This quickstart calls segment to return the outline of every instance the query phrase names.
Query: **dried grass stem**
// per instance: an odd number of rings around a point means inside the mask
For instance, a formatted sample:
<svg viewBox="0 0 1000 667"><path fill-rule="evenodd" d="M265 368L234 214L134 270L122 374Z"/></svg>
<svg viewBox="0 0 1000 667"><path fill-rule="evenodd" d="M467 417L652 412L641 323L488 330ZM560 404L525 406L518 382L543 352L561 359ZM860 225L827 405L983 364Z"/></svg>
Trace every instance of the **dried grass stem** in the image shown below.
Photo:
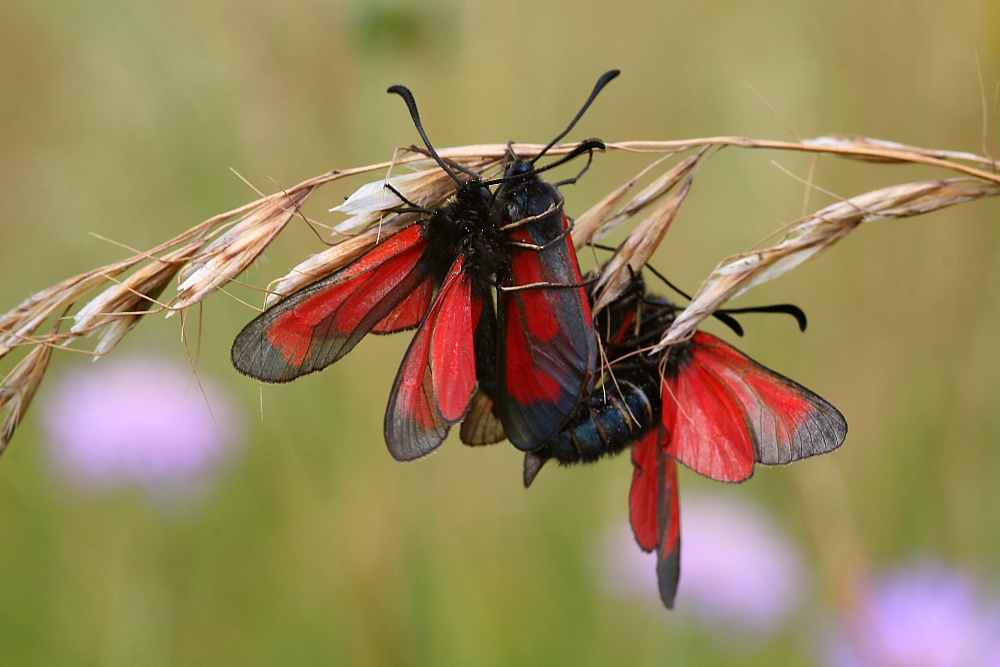
<svg viewBox="0 0 1000 667"><path fill-rule="evenodd" d="M894 185L840 201L786 226L775 244L724 259L704 281L691 305L679 316L660 344L667 345L690 336L699 323L731 297L785 272L841 239L863 222L912 216L1000 193L1000 177L995 159L964 152L926 149L862 137L831 135L798 142L759 140L743 137L720 137L674 141L631 141L606 144L608 152L652 153L658 157L580 217L573 232L576 245L584 245L608 231L649 211L614 255L598 283L600 308L618 295L657 248L685 201L697 173L721 148L769 149L839 156L876 163L912 163L946 171L955 177ZM162 310L183 311L233 282L266 251L310 197L330 182L374 172L386 172L387 178L402 167L435 171L439 167L413 147L399 150L393 160L353 169L331 171L208 219L149 250L65 280L30 297L0 317L0 360L16 348L32 348L0 382L0 414L7 414L0 430L0 453L5 448L43 378L54 348L67 348L84 336L97 334L94 355L106 354L148 314ZM396 210L399 198L375 196L371 208L358 214L348 236L341 235L331 248L305 261L273 285L272 294L286 294L349 263L392 231L410 222L415 214ZM498 174L511 147L519 155L538 154L541 144L492 144L441 149L441 156L488 178ZM454 194L454 181L431 174L429 178L399 178L414 189L405 193L406 198L433 206ZM176 295L161 300L166 285L177 276L180 281ZM548 154L555 156L571 153L576 143L553 147ZM59 332L59 322L67 316L74 320L69 332ZM37 335L44 323L56 321L50 333ZM632 191L648 177L652 181L633 195Z"/></svg>

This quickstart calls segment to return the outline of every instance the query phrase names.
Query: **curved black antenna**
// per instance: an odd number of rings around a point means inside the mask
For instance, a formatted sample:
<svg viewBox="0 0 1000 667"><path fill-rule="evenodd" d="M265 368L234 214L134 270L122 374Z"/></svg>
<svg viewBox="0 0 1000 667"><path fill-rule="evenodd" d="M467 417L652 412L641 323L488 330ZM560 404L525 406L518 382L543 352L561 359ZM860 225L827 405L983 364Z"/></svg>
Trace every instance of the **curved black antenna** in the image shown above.
<svg viewBox="0 0 1000 667"><path fill-rule="evenodd" d="M771 305L721 309L714 312L713 316L729 326L737 335L742 337L744 332L742 327L731 315L735 314L758 313L778 313L791 315L796 321L801 332L805 331L807 327L807 318L805 312L799 307L793 304L775 304ZM654 268L647 264L646 268L651 271L654 275L690 302L693 298L681 290Z"/></svg>
<svg viewBox="0 0 1000 667"><path fill-rule="evenodd" d="M412 121L424 143L429 154L445 172L455 180L458 185L462 185L462 181L458 177L441 157L433 147L422 125L414 98L410 90L404 86L400 85L395 85L387 88L387 93L396 94L402 97L408 108Z"/></svg>
<svg viewBox="0 0 1000 667"><path fill-rule="evenodd" d="M648 270L661 281L667 285L671 289L690 302L692 298L689 294L682 290L673 283L663 274L653 267L648 264L644 267ZM743 335L741 333L737 335Z"/></svg>
<svg viewBox="0 0 1000 667"><path fill-rule="evenodd" d="M587 153L587 161L581 170L576 175L576 176L559 181L554 184L557 188L561 188L566 185L575 185L589 169L593 161L593 150L596 148L592 148ZM604 150L606 148L603 143L598 140L593 140L599 142L601 145L600 150ZM577 150L573 153L579 154Z"/></svg>
<svg viewBox="0 0 1000 667"><path fill-rule="evenodd" d="M600 77L590 95L584 104L566 128L558 135L537 155L530 162L532 165L557 143L570 132L596 98L597 96L606 85L620 74L620 70L615 69L607 71Z"/></svg>
<svg viewBox="0 0 1000 667"><path fill-rule="evenodd" d="M562 165L576 158L585 153L591 153L595 150L604 150L605 146L604 142L598 139L589 139L582 142L569 153L552 163L536 169L532 167L529 173L537 174ZM513 180L524 174L516 174L513 176L505 176L483 182L483 185L492 186ZM560 182L560 184L573 182L577 179L573 179L569 181Z"/></svg>
<svg viewBox="0 0 1000 667"><path fill-rule="evenodd" d="M791 315L796 321L801 332L806 332L808 321L805 313L798 305L786 304L719 309L711 315L726 325L738 336L742 337L744 333L743 326L731 315L736 314L759 313L775 313ZM645 268L682 297L691 302L692 297L673 283L664 275L648 263ZM616 248L602 244L593 243L593 247L614 252Z"/></svg>
<svg viewBox="0 0 1000 667"><path fill-rule="evenodd" d="M723 312L731 314L750 313L778 313L791 315L796 321L801 332L805 332L807 327L808 322L805 312L799 307L793 304L772 304L774 305L759 306L740 308L727 308Z"/></svg>
<svg viewBox="0 0 1000 667"><path fill-rule="evenodd" d="M440 158L447 164L455 170L466 174L476 179L480 179L481 175L473 170L453 160L444 157ZM419 147L415 145L411 145L408 150L431 157L432 157L432 153L425 147Z"/></svg>

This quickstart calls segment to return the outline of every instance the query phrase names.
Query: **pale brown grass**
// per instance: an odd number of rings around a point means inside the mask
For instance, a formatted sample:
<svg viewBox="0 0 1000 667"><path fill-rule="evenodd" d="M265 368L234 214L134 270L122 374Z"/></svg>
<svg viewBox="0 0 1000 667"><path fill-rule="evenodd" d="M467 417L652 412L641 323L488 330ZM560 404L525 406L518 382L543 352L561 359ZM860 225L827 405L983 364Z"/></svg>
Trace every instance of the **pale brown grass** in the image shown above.
<svg viewBox="0 0 1000 667"><path fill-rule="evenodd" d="M637 174L579 217L572 233L577 246L587 245L617 226L638 220L628 238L621 244L595 285L597 309L619 296L657 248L681 208L697 174L721 148L764 149L832 155L873 162L921 164L942 171L942 178L897 184L838 201L784 227L768 245L723 259L703 282L694 299L665 334L659 345L666 346L691 336L699 323L730 299L787 271L837 242L864 222L910 217L1000 193L1000 181L993 158L962 152L925 149L866 138L832 135L799 142L762 141L743 137L722 137L666 142L626 142L607 144L607 150L649 154L652 160ZM423 155L405 151L389 162L324 174L208 219L151 250L67 279L34 295L0 317L0 359L19 348L31 348L0 382L0 453L5 449L39 386L55 349L73 349L100 356L106 354L144 318L153 313L182 311L218 292L235 280L265 252L314 193L331 182L366 173L388 171L394 186L410 201L430 209L441 205L454 193L455 183ZM389 190L370 184L338 210L350 216L329 248L298 265L267 289L269 302L339 269L415 218L414 213L391 210L400 202ZM487 177L499 174L508 145L476 145L440 150L441 155ZM512 148L520 155L536 154L542 146L517 144ZM97 336L93 351L80 347L80 338ZM165 298L166 288L173 279L180 280L176 293ZM552 148L551 155L566 154L574 145ZM632 195L639 182L649 179L650 183ZM418 171L399 175L401 168L417 167ZM53 326L47 333L38 333L47 322ZM73 323L63 332L67 319Z"/></svg>

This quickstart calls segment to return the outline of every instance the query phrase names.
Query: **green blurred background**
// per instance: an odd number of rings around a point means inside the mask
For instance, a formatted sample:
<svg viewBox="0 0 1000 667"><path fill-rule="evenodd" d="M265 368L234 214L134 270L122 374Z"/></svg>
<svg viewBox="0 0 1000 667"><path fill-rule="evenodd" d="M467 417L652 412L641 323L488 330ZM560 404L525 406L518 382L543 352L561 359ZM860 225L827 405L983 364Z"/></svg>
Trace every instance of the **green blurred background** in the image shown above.
<svg viewBox="0 0 1000 667"><path fill-rule="evenodd" d="M473 451L452 439L430 459L406 466L392 461L381 439L383 409L407 336L368 339L334 368L283 387L260 388L229 368L228 345L253 312L223 294L208 300L201 315L199 372L227 388L244 411L250 438L207 496L183 512L164 512L137 490L101 495L69 488L47 466L38 410L31 413L0 464L0 663L61 665L292 664L808 664L825 616L844 602L859 571L932 553L1000 585L1000 436L997 284L1000 280L1000 200L862 229L823 256L744 298L740 305L791 300L807 310L812 324L804 337L785 318L746 317L745 352L821 393L846 414L851 431L841 452L786 468L762 471L728 497L753 499L770 510L806 552L814 583L806 611L775 636L737 645L650 600L608 595L595 562L606 528L627 520L628 457L579 470L547 470L529 492L520 487L520 457L508 446ZM436 145L548 140L574 113L598 74L614 66L623 70L572 135L613 141L735 135L780 139L840 132L955 150L995 150L994 86L1000 77L1000 4L993 0L946 3L798 2L428 2L104 2L7 0L0 24L0 311L69 275L118 259L125 253L90 232L144 249L256 196L230 169L267 192L331 169L379 162L417 138L400 101L383 93L391 83L411 86ZM799 155L729 150L710 161L654 262L691 289L720 260L803 213L804 187L770 161L805 176L810 163ZM814 180L841 197L942 172L824 159ZM609 153L567 195L569 212L580 212L639 168L635 157ZM316 238L299 224L246 277L261 286L320 247ZM153 350L187 363L177 320L149 318L114 352ZM321 220L359 181L320 191L307 211ZM87 360L57 355L38 402L66 370ZM681 493L711 492L716 486L684 471ZM982 81L990 119L984 131Z"/></svg>

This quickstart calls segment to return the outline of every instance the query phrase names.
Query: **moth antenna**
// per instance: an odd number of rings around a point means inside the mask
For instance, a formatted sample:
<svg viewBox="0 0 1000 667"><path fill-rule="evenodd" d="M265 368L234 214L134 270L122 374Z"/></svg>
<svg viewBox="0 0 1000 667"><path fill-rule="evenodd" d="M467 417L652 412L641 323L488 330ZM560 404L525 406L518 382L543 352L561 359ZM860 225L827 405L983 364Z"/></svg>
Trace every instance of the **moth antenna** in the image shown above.
<svg viewBox="0 0 1000 667"><path fill-rule="evenodd" d="M530 161L532 165L543 156L557 143L569 133L584 114L604 87L612 80L620 74L620 70L614 69L606 72L600 77L590 95L576 115L565 129L558 135L534 158Z"/></svg>
<svg viewBox="0 0 1000 667"><path fill-rule="evenodd" d="M778 313L791 315L796 321L801 332L806 330L808 321L805 312L799 307L793 304L774 304L772 305L722 309L714 312L713 316L727 326L738 336L742 337L744 333L743 326L731 315L735 314L758 313ZM693 298L674 284L655 268L647 264L645 268L651 272L671 289L690 302Z"/></svg>
<svg viewBox="0 0 1000 667"><path fill-rule="evenodd" d="M726 313L778 313L791 315L796 321L801 332L805 332L807 327L808 321L805 312L799 307L793 304L775 304L771 305L728 309L725 310Z"/></svg>
<svg viewBox="0 0 1000 667"><path fill-rule="evenodd" d="M591 154L595 150L604 150L605 146L604 142L598 139L589 139L582 142L568 154L553 162L537 169L532 166L530 172L536 174L541 173L562 165L575 159L585 153ZM523 173L512 176L505 176L483 182L483 185L491 186L500 184L521 178L524 174ZM575 183L582 173L575 177L558 183L556 185L570 184ZM516 156L516 154L510 149L509 154Z"/></svg>
<svg viewBox="0 0 1000 667"><path fill-rule="evenodd" d="M692 297L683 290L678 287L663 274L653 267L647 264L645 268L648 270L662 282L686 300L691 301ZM742 336L742 333L737 334Z"/></svg>
<svg viewBox="0 0 1000 667"><path fill-rule="evenodd" d="M555 185L560 188L566 185L575 185L591 166L593 159L593 149L587 152L588 159L583 168L578 172L576 176L556 182ZM601 142L601 150L605 149L604 148L603 142Z"/></svg>
<svg viewBox="0 0 1000 667"><path fill-rule="evenodd" d="M728 327L739 337L743 337L745 332L741 324L732 316L726 311L718 310L713 313L713 316Z"/></svg>
<svg viewBox="0 0 1000 667"><path fill-rule="evenodd" d="M480 178L480 174L469 168L453 160L444 157L440 158L455 170L467 174L472 177L478 179ZM431 154L426 147L422 148L411 144L410 149L414 151L431 157Z"/></svg>
<svg viewBox="0 0 1000 667"><path fill-rule="evenodd" d="M425 131L422 124L414 97L409 89L401 85L394 85L387 89L387 93L396 94L402 97L407 106L413 123L424 143L428 153L447 174L455 180L457 184L461 185L462 181L441 157L434 148Z"/></svg>
<svg viewBox="0 0 1000 667"><path fill-rule="evenodd" d="M594 138L582 142L568 154L559 159L554 162L533 170L536 173L540 173L562 165L575 159L584 153L588 153L588 159L587 166L575 178L561 181L558 185L575 183L582 173L589 167L592 160L592 154L594 150L605 150L605 145L602 140Z"/></svg>

